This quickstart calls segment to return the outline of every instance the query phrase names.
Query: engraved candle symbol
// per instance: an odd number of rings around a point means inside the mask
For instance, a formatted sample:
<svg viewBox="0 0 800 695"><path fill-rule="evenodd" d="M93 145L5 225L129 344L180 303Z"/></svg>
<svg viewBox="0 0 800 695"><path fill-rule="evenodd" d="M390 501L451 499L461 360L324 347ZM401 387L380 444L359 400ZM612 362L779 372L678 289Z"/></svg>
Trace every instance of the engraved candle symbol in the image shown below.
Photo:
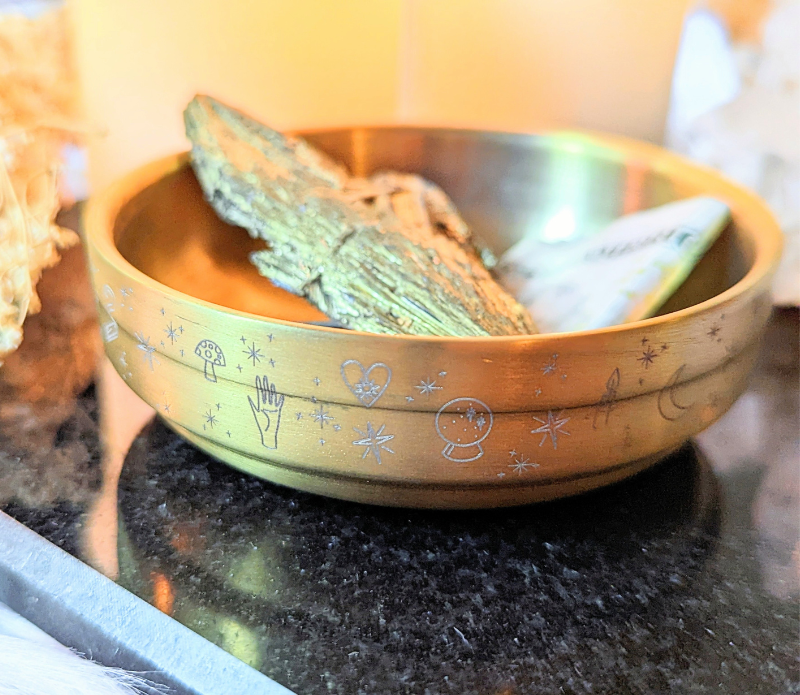
<svg viewBox="0 0 800 695"><path fill-rule="evenodd" d="M481 444L488 436L493 425L493 414L487 405L478 399L464 397L451 400L438 411L435 422L437 433L447 443L442 451L442 455L449 460L466 462L475 460L483 456L484 452Z"/></svg>
<svg viewBox="0 0 800 695"><path fill-rule="evenodd" d="M217 344L210 340L201 340L198 344L195 350L196 355L205 361L204 370L204 375L207 380L215 383L217 379L215 371L215 366L225 367L226 364L224 355L221 349Z"/></svg>

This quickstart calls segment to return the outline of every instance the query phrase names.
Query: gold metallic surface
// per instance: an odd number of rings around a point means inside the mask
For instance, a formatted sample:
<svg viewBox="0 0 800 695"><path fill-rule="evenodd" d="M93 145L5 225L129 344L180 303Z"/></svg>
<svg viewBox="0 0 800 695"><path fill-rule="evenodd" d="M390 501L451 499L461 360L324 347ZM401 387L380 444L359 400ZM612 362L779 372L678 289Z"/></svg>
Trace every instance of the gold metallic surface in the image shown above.
<svg viewBox="0 0 800 695"><path fill-rule="evenodd" d="M192 143L192 165L206 197L223 220L246 228L251 236L268 242L250 256L263 275L296 295L305 297L340 326L374 333L455 336L525 335L537 332L526 310L489 275L471 241L471 232L445 194L436 186L412 174L380 173L370 178L353 177L301 139L282 135L211 98L198 95L184 113L187 134Z"/></svg>
<svg viewBox="0 0 800 695"><path fill-rule="evenodd" d="M703 193L719 197L731 207L733 221L659 317L607 329L554 335L465 338L375 335L300 323L320 320L314 308L258 276L248 261L250 238L220 220L206 204L184 154L139 169L89 203L84 230L106 337L105 350L122 378L174 428L199 447L234 466L273 481L322 494L380 504L435 507L486 507L515 504L572 494L617 480L644 468L716 420L742 392L770 309L769 282L780 254L781 236L775 222L759 198L716 175L655 147L622 139L579 134L529 136L412 128L331 130L305 136L362 176L380 168L415 171L443 187L480 239L499 254L529 229L543 228L554 214L568 206L581 227L599 226L625 212Z"/></svg>

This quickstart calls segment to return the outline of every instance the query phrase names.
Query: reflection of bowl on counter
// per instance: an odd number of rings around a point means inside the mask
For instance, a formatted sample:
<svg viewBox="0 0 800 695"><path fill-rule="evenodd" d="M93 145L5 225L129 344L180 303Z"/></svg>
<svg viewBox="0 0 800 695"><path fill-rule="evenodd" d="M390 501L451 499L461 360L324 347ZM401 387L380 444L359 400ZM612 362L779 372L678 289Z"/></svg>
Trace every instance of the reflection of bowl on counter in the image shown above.
<svg viewBox="0 0 800 695"><path fill-rule="evenodd" d="M86 216L87 243L97 294L110 287L115 300L106 308L119 326L118 336L106 342L106 352L124 380L176 430L205 451L238 468L279 483L327 495L390 505L468 507L509 505L572 494L619 480L647 467L719 417L743 390L770 307L769 282L780 252L780 232L762 203L744 190L655 147L614 138L583 135L528 136L411 128L323 131L308 138L361 175L380 169L412 170L443 186L481 239L498 252L568 208L579 229L595 229L619 215L701 193L719 197L731 207L733 222L659 316L627 325L577 333L488 338L449 338L375 335L309 324L326 320L316 309L261 278L247 257L258 246L244 232L220 221L205 202L184 155L167 158L134 172L91 203Z"/></svg>
<svg viewBox="0 0 800 695"><path fill-rule="evenodd" d="M452 692L469 692L486 670L519 674L521 693L525 691L526 666L564 640L574 649L561 654L582 663L588 678L609 676L606 656L625 643L627 664L652 664L652 641L641 642L643 621L670 616L665 630L676 630L677 619L692 614L693 599L708 595L717 582L707 566L718 541L721 506L719 483L703 454L690 445L639 477L593 494L531 508L446 513L385 509L317 498L268 484L215 463L157 421L144 430L124 462L119 485L121 584L297 693L326 691L318 674L326 673L338 692L396 692L399 679L413 673L417 693L428 687L435 692L443 674L450 674ZM535 671L537 679L564 666L548 656ZM471 641L468 649L451 628L459 625Z"/></svg>

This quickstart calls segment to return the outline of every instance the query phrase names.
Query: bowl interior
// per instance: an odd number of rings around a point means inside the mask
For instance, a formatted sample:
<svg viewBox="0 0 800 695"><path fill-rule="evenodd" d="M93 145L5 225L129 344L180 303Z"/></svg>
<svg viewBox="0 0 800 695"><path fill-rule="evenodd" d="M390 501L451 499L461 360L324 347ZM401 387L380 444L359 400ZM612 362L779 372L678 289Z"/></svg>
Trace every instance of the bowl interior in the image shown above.
<svg viewBox="0 0 800 695"><path fill-rule="evenodd" d="M669 168L657 168L652 157L645 159L636 148L625 148L592 136L577 134L534 136L416 128L365 128L315 132L304 136L360 176L387 169L417 173L437 183L449 194L478 237L499 254L524 235L531 233L546 241L591 234L621 215L705 192ZM327 318L308 303L276 287L260 275L247 258L250 252L263 247L263 242L219 220L205 199L188 163L134 196L120 212L114 232L118 249L127 261L155 280L171 288L218 305L267 317L302 322L324 322ZM676 294L667 302L660 314L686 308L719 294L740 280L754 262L752 243L734 212L733 221Z"/></svg>

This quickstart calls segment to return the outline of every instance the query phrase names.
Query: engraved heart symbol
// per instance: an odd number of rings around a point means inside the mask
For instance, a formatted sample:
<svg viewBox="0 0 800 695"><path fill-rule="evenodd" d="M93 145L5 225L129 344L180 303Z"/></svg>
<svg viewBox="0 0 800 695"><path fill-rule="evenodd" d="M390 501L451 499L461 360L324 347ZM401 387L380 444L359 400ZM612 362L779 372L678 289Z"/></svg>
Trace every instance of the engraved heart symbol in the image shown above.
<svg viewBox="0 0 800 695"><path fill-rule="evenodd" d="M349 389L365 407L369 408L376 403L386 390L391 380L391 369L385 364L380 362L372 364L369 368L365 368L359 361L350 359L341 364L341 376Z"/></svg>

